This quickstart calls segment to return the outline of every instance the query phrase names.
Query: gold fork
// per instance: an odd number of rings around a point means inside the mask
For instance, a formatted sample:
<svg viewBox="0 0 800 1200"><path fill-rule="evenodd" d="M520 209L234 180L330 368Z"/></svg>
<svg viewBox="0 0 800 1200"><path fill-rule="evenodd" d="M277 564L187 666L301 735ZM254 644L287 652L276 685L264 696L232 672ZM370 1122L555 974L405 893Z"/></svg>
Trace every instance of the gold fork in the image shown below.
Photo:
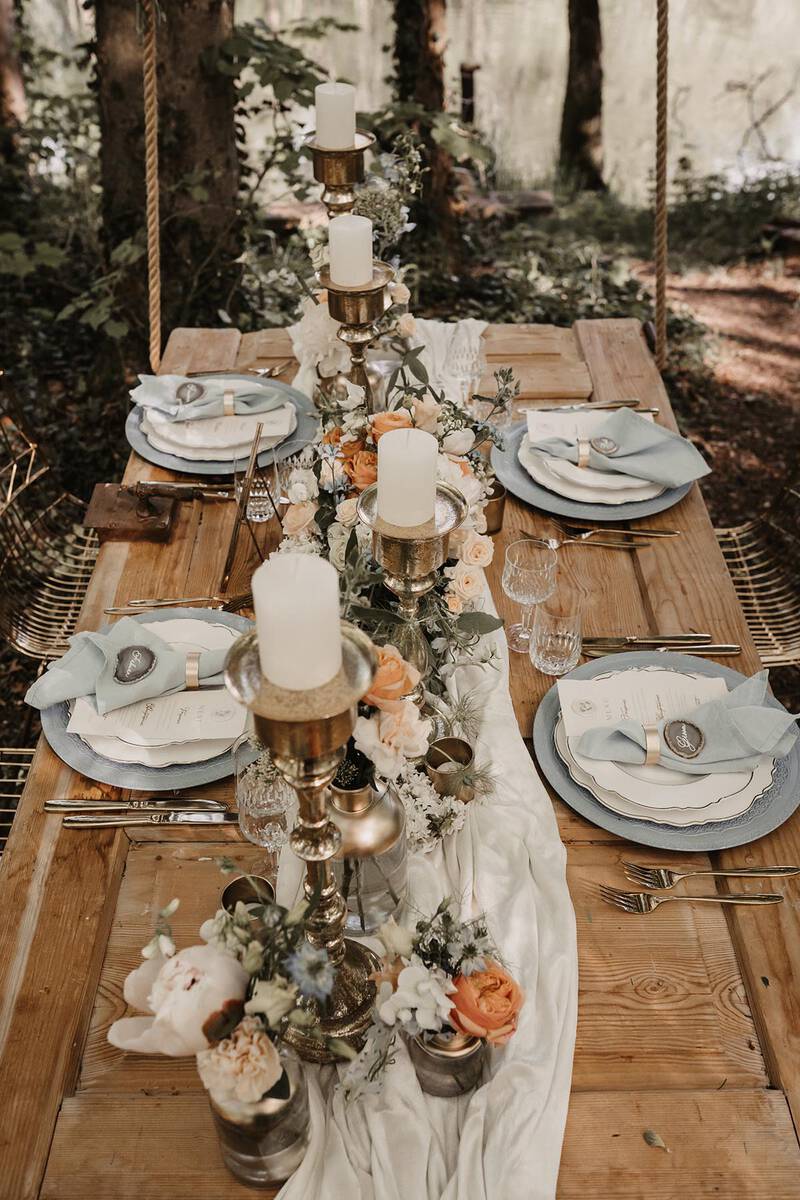
<svg viewBox="0 0 800 1200"><path fill-rule="evenodd" d="M250 604L252 600L252 591L247 591L242 593L229 595L216 594L203 596L135 599L128 601L127 605L105 608L104 613L111 615L134 615L154 609L185 606L201 606L210 607L229 612L236 612Z"/></svg>
<svg viewBox="0 0 800 1200"><path fill-rule="evenodd" d="M652 913L659 905L669 902L709 903L739 905L779 904L783 899L781 894L691 896L657 896L641 892L626 892L601 884L599 890L602 899L625 912L640 915Z"/></svg>
<svg viewBox="0 0 800 1200"><path fill-rule="evenodd" d="M627 877L631 882L650 889L663 890L673 888L681 880L698 876L716 877L765 878L785 878L800 875L800 867L794 866L753 867L723 870L696 870L685 872L680 872L667 868L638 864L623 860L621 864Z"/></svg>

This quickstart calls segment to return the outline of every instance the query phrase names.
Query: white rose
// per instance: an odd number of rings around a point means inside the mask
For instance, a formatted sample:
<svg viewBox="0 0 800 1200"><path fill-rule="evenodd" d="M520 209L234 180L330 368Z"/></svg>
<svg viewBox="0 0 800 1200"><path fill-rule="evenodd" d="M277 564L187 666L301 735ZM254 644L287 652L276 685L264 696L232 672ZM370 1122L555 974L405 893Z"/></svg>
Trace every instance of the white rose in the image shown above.
<svg viewBox="0 0 800 1200"><path fill-rule="evenodd" d="M492 562L494 551L494 545L491 539L470 529L465 535L458 550L460 560L469 565L482 568L487 566Z"/></svg>
<svg viewBox="0 0 800 1200"><path fill-rule="evenodd" d="M353 734L355 746L373 762L378 773L391 780L395 779L405 764L405 760L400 750L383 744L380 738L379 714L368 718L361 716L357 719Z"/></svg>
<svg viewBox="0 0 800 1200"><path fill-rule="evenodd" d="M450 458L445 454L439 454L437 462L437 471L439 479L450 484L460 491L471 508L483 498L483 485L477 478L466 460Z"/></svg>
<svg viewBox="0 0 800 1200"><path fill-rule="evenodd" d="M148 1053L161 1053L175 1057L197 1053L207 1048L214 1039L215 1030L241 1010L250 978L235 957L210 945L188 947L167 960L159 956L146 961L126 978L123 991L124 998L131 1007L148 1010L155 1015L123 1018L114 1022L107 1033L109 1042L120 1049Z"/></svg>
<svg viewBox="0 0 800 1200"><path fill-rule="evenodd" d="M431 397L426 395L422 398L414 398L412 402L412 412L415 427L435 435L437 431L438 422L441 412L441 405Z"/></svg>
<svg viewBox="0 0 800 1200"><path fill-rule="evenodd" d="M343 526L349 529L356 525L358 518L357 511L358 497L352 497L344 500L339 503L336 508L336 520Z"/></svg>
<svg viewBox="0 0 800 1200"><path fill-rule="evenodd" d="M297 504L316 498L319 493L318 483L315 475L312 470L301 468L296 468L290 473L287 491L287 497L290 503Z"/></svg>
<svg viewBox="0 0 800 1200"><path fill-rule="evenodd" d="M442 448L446 453L461 456L469 452L473 447L475 440L475 436L473 430L466 428L452 431L445 436L442 442Z"/></svg>
<svg viewBox="0 0 800 1200"><path fill-rule="evenodd" d="M329 559L333 566L340 572L344 569L347 545L351 531L334 521L329 527L327 533L329 548Z"/></svg>
<svg viewBox="0 0 800 1200"><path fill-rule="evenodd" d="M462 597L452 590L448 589L445 595L446 604L450 613L457 616L463 612L464 605L464 601Z"/></svg>
<svg viewBox="0 0 800 1200"><path fill-rule="evenodd" d="M472 600L483 594L484 588L484 575L482 570L460 560L452 574L451 585L452 589L464 600Z"/></svg>
<svg viewBox="0 0 800 1200"><path fill-rule="evenodd" d="M401 282L397 282L392 289L392 302L398 304L405 304L410 300L411 294L409 288Z"/></svg>
<svg viewBox="0 0 800 1200"><path fill-rule="evenodd" d="M411 313L404 313L399 319L397 325L397 329L400 335L404 337L409 337L413 336L416 330L416 323L415 319Z"/></svg>
<svg viewBox="0 0 800 1200"><path fill-rule="evenodd" d="M319 485L325 490L330 492L349 484L349 480L343 467L341 460L336 458L326 458L321 461L320 470Z"/></svg>

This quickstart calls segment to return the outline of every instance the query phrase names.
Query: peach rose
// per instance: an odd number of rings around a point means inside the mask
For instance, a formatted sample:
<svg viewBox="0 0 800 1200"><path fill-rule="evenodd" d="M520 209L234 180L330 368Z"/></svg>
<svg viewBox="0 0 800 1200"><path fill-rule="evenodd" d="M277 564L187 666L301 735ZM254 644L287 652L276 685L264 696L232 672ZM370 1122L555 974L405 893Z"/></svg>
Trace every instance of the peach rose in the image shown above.
<svg viewBox="0 0 800 1200"><path fill-rule="evenodd" d="M359 492L377 481L377 452L360 449L351 456L347 457L344 468L354 487Z"/></svg>
<svg viewBox="0 0 800 1200"><path fill-rule="evenodd" d="M303 502L289 505L283 517L283 533L288 536L297 536L304 532L308 532L314 521L318 506L315 501L305 501Z"/></svg>
<svg viewBox="0 0 800 1200"><path fill-rule="evenodd" d="M496 963L488 960L484 970L467 976L459 975L454 980L455 990L452 996L453 1007L448 1020L458 1031L484 1039L494 1046L504 1045L516 1031L519 1013L524 1001L524 993L517 983Z"/></svg>
<svg viewBox="0 0 800 1200"><path fill-rule="evenodd" d="M351 458L364 448L364 441L356 437L345 436L344 431L338 426L323 435L323 443L336 446L340 455L345 459Z"/></svg>
<svg viewBox="0 0 800 1200"><path fill-rule="evenodd" d="M464 606L464 600L457 593L448 590L445 596L447 607L451 614L458 615L462 613Z"/></svg>
<svg viewBox="0 0 800 1200"><path fill-rule="evenodd" d="M391 431L404 428L410 428L412 424L411 415L407 409L400 408L390 411L381 412L374 415L371 422L373 438L377 444L382 435Z"/></svg>
<svg viewBox="0 0 800 1200"><path fill-rule="evenodd" d="M376 647L378 658L378 668L370 688L363 698L366 703L384 710L391 704L412 692L419 682L420 672L404 659L397 648L392 644Z"/></svg>

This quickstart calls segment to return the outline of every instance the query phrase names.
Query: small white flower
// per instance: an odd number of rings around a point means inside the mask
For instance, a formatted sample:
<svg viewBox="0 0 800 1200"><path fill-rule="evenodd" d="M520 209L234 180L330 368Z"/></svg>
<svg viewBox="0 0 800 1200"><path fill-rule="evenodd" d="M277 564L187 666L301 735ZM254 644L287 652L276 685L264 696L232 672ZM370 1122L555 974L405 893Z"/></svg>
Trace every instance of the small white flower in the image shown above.
<svg viewBox="0 0 800 1200"><path fill-rule="evenodd" d="M447 1020L453 1006L447 995L456 989L447 976L439 968L428 968L417 955L413 955L408 966L399 973L396 990L387 995L386 990L391 985L383 983L378 998L378 1013L382 1021L389 1026L400 1024L431 1031L438 1031Z"/></svg>
<svg viewBox="0 0 800 1200"><path fill-rule="evenodd" d="M387 954L391 958L401 957L409 960L412 953L414 941L413 931L404 926L398 925L393 917L379 928L377 935L383 944Z"/></svg>
<svg viewBox="0 0 800 1200"><path fill-rule="evenodd" d="M319 493L317 478L312 470L301 468L295 468L290 473L287 491L287 498L291 504L302 503L316 498Z"/></svg>
<svg viewBox="0 0 800 1200"><path fill-rule="evenodd" d="M277 976L270 980L258 980L255 984L252 997L245 1004L245 1013L263 1015L268 1025L273 1028L294 1009L297 1003L297 988L283 977Z"/></svg>
<svg viewBox="0 0 800 1200"><path fill-rule="evenodd" d="M340 407L347 412L365 406L365 390L363 386L355 384L346 379L345 383L346 395L346 399L340 400Z"/></svg>

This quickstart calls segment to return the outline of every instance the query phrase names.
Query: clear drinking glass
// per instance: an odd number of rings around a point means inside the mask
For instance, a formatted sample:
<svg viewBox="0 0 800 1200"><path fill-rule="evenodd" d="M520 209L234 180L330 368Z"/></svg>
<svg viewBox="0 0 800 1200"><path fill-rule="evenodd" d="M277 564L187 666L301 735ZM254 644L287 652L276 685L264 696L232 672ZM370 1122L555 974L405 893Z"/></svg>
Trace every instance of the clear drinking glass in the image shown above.
<svg viewBox="0 0 800 1200"><path fill-rule="evenodd" d="M536 609L530 643L530 657L533 664L538 670L547 675L561 676L572 670L578 663L582 648L582 621L581 612L573 602L556 601L548 604L542 604Z"/></svg>
<svg viewBox="0 0 800 1200"><path fill-rule="evenodd" d="M502 579L503 591L523 607L522 622L505 627L509 649L527 654L530 642L533 607L552 595L555 587L556 553L544 540L525 538L511 543L506 549Z"/></svg>
<svg viewBox="0 0 800 1200"><path fill-rule="evenodd" d="M262 523L268 521L276 512L270 496L270 490L275 498L277 490L272 484L268 485L263 473L257 473L252 478L246 513L247 519L253 523ZM239 469L240 465L238 459L234 464L234 484L236 500L240 500L246 474L246 463L244 469Z"/></svg>
<svg viewBox="0 0 800 1200"><path fill-rule="evenodd" d="M254 744L246 733L234 746L235 784L235 797L240 829L244 837L254 844L264 848L269 853L265 859L264 874L276 873L277 857L288 838L288 815L295 798L293 790L285 781L275 767L268 752L263 752L252 762Z"/></svg>

